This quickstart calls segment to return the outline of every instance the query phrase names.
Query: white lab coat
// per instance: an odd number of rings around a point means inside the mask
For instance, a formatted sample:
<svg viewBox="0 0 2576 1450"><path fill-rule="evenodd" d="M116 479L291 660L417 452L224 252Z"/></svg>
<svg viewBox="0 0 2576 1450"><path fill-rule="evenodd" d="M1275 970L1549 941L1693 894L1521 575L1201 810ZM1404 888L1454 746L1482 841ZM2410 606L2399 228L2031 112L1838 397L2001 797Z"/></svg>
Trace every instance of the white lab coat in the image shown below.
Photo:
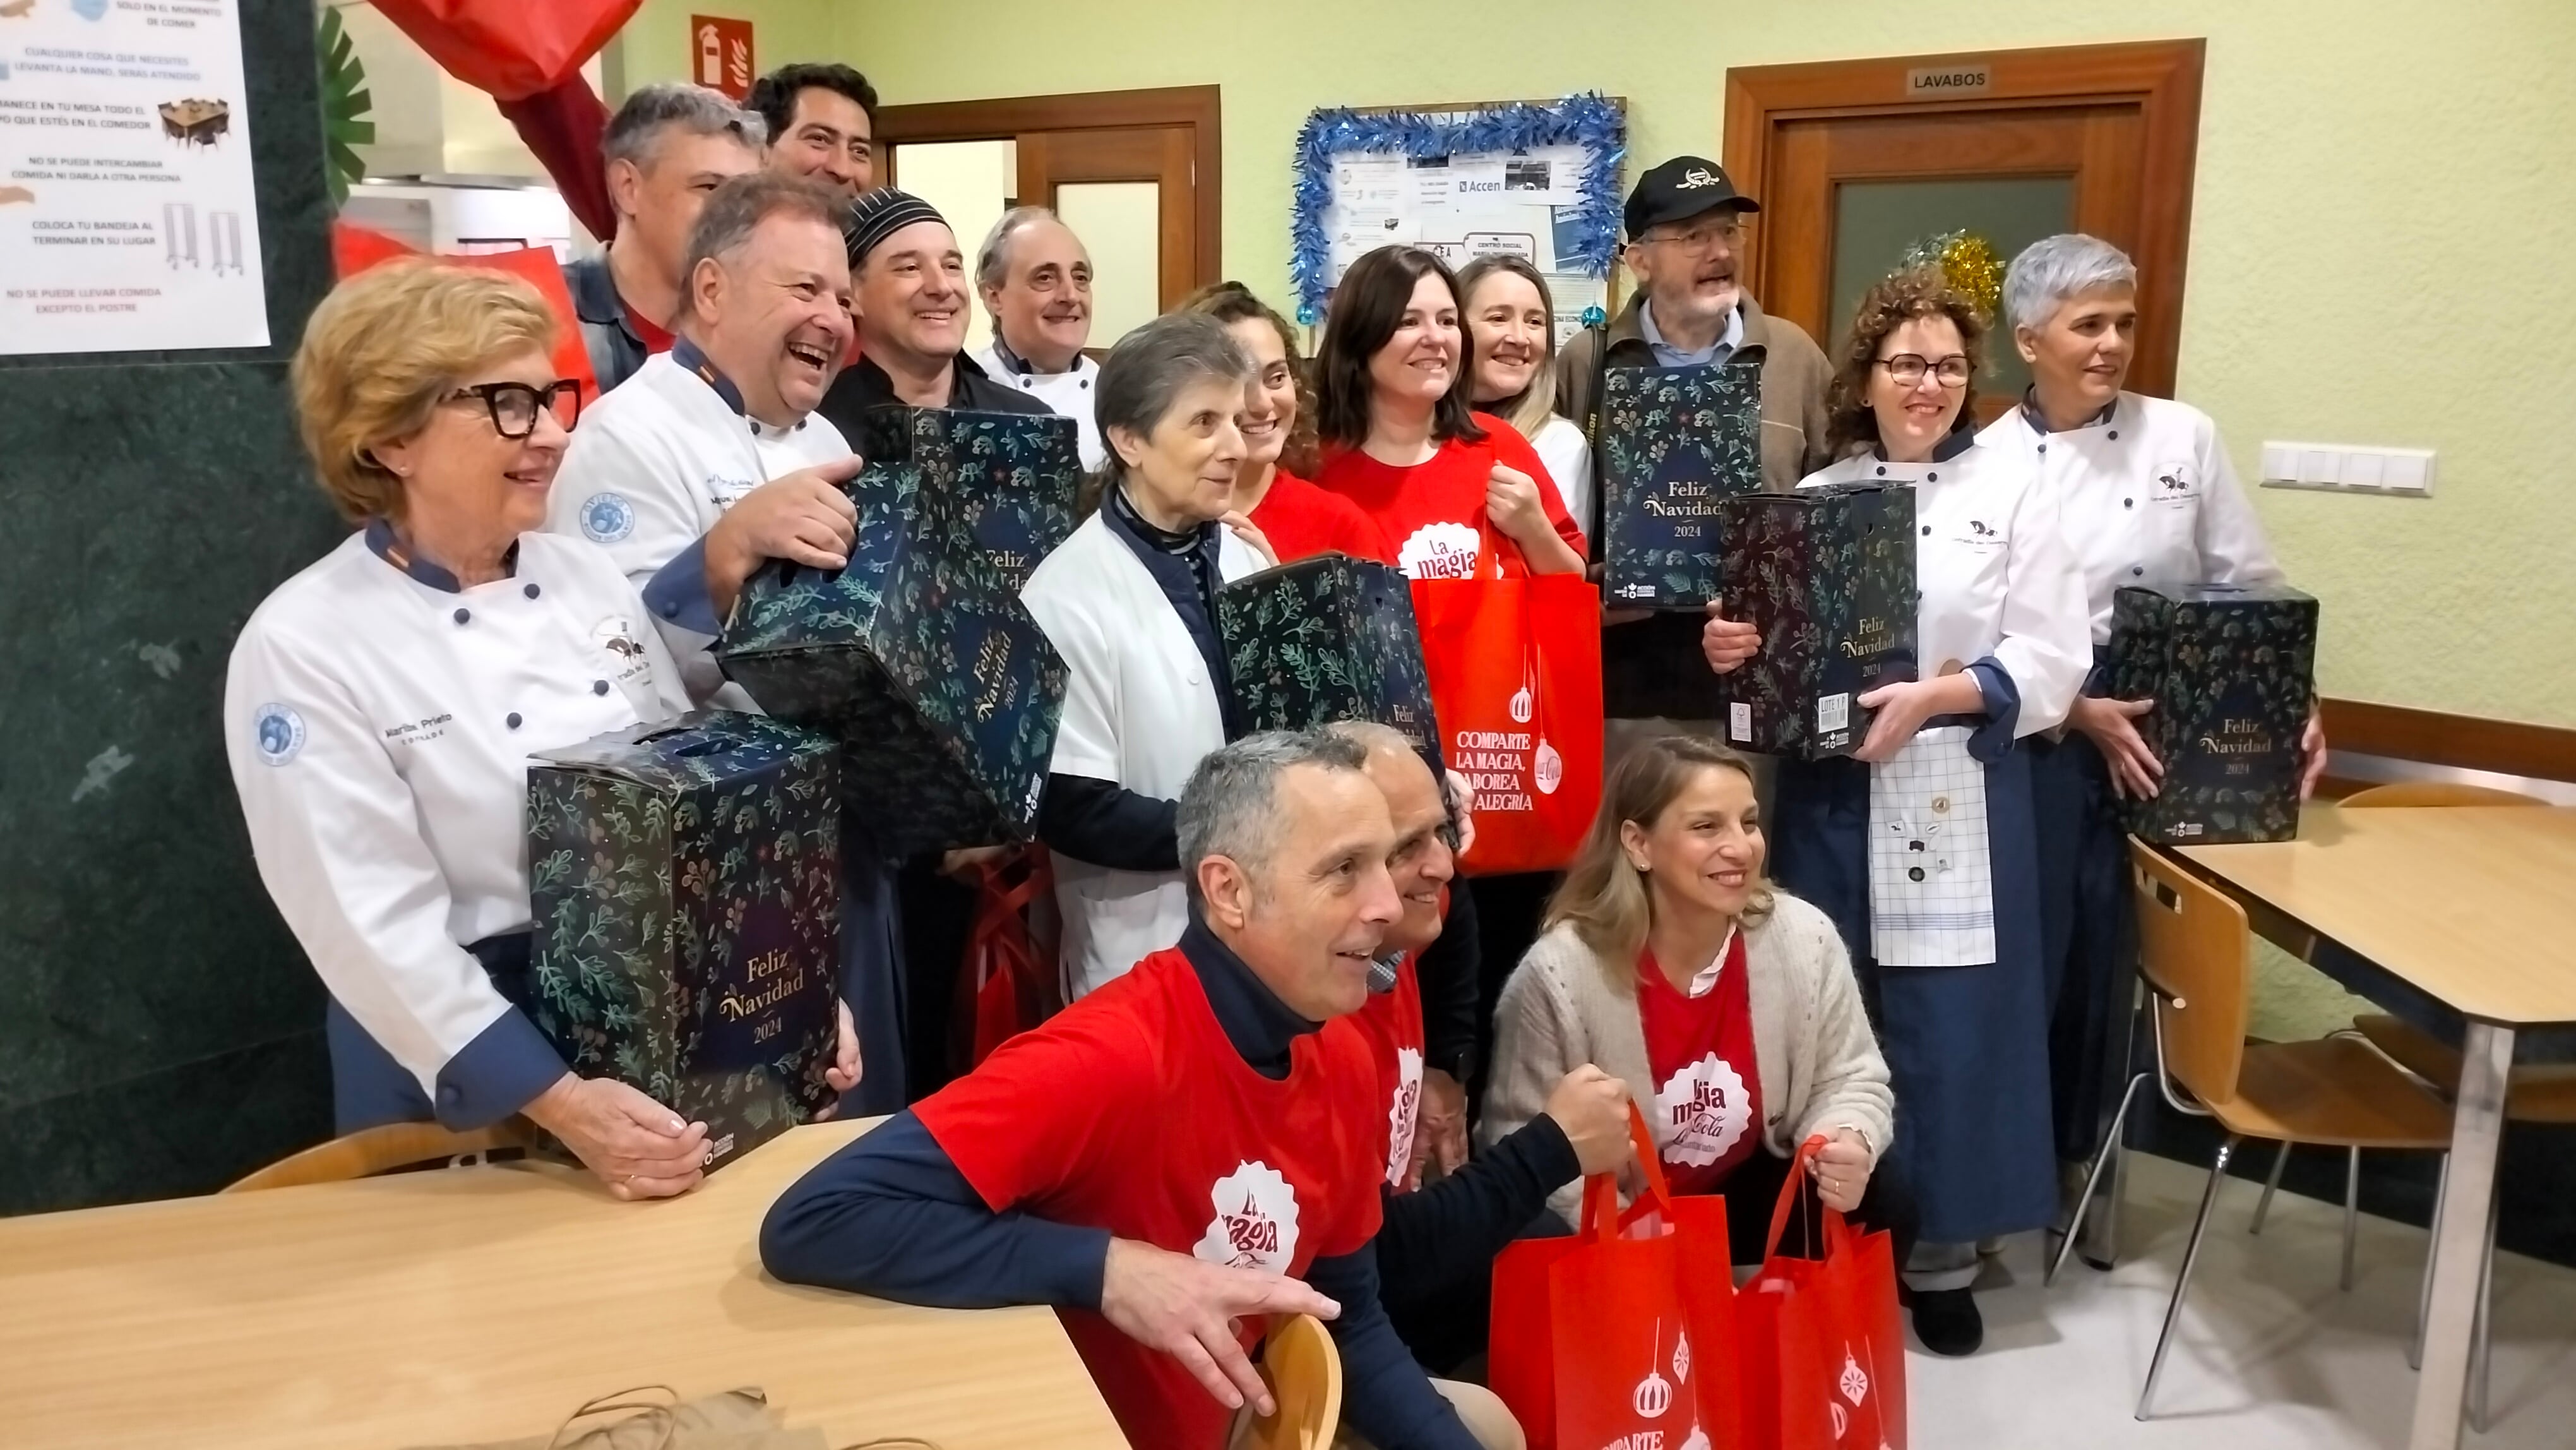
<svg viewBox="0 0 2576 1450"><path fill-rule="evenodd" d="M678 673L630 583L596 546L537 532L521 537L514 576L451 593L418 580L377 555L359 533L278 587L249 618L231 653L224 703L225 744L261 878L334 999L434 1098L439 1070L509 1008L466 945L531 923L523 824L528 756L686 710Z"/></svg>
<svg viewBox="0 0 2576 1450"><path fill-rule="evenodd" d="M2061 524L2086 585L2093 645L2108 643L2114 590L2128 584L2277 583L2283 578L2254 509L2240 484L2211 418L2185 403L2121 392L2106 416L2066 433L2042 433L2018 406L1980 432L1979 444L2030 459L2058 506Z"/></svg>
<svg viewBox="0 0 2576 1450"><path fill-rule="evenodd" d="M1097 512L1036 567L1021 599L1067 664L1067 684L1049 772L1106 780L1143 795L1176 800L1201 758L1225 744L1222 708L1200 652L1155 578ZM1067 998L1079 997L1127 972L1146 955L1176 945L1187 924L1187 894L1180 872L1134 872L1103 867L1059 855L1054 860ZM1219 550L1219 575L1227 582L1267 566L1255 552L1226 530Z"/></svg>
<svg viewBox="0 0 2576 1450"><path fill-rule="evenodd" d="M639 592L661 568L697 542L731 506L762 483L799 469L844 458L852 451L839 431L818 413L789 428L771 428L739 414L714 387L665 353L650 357L627 382L590 405L575 430L551 492L547 526L552 532L585 538L608 552ZM738 688L725 683L712 655L712 637L656 619L692 693L729 708L755 708Z"/></svg>
<svg viewBox="0 0 2576 1450"><path fill-rule="evenodd" d="M1099 365L1086 355L1077 354L1074 366L1069 372L1053 374L1021 373L1008 366L991 344L969 356L991 379L1026 392L1057 414L1077 421L1079 458L1086 472L1100 469L1105 455L1096 417Z"/></svg>
<svg viewBox="0 0 2576 1450"><path fill-rule="evenodd" d="M1992 655L2021 695L2015 737L2032 735L2062 722L2091 666L2087 603L2083 582L2062 531L2056 501L2025 458L1991 447L1981 438L1948 460L1908 465L1857 454L1806 477L1800 487L1856 482L1911 485L1916 493L1918 606L1917 648L1923 679Z"/></svg>
<svg viewBox="0 0 2576 1450"><path fill-rule="evenodd" d="M1580 425L1562 416L1552 416L1528 440L1545 465L1569 516L1586 531L1589 547L1597 554L1599 541L1588 538L1593 531L1591 510L1593 484L1589 443Z"/></svg>

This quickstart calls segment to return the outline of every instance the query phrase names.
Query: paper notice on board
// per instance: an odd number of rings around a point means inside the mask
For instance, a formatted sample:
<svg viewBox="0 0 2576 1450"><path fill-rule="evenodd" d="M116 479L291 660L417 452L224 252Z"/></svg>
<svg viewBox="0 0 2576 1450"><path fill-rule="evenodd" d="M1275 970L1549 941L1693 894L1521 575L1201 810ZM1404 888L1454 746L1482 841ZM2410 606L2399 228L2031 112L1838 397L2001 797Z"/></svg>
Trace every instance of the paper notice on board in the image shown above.
<svg viewBox="0 0 2576 1450"><path fill-rule="evenodd" d="M269 341L238 8L227 0L142 5L131 0L40 0L32 5L0 3L0 355L261 346Z"/></svg>

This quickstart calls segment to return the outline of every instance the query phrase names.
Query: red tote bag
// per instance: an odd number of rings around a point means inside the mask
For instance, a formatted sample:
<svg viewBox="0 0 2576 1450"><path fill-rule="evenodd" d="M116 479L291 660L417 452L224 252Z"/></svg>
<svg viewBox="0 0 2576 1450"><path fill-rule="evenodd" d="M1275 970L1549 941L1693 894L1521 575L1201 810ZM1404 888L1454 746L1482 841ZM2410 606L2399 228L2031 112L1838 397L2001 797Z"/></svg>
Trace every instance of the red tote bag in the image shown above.
<svg viewBox="0 0 2576 1450"><path fill-rule="evenodd" d="M957 1004L952 1016L952 1058L959 1073L970 1071L1010 1038L1040 1024L1058 1008L1056 954L1052 931L1047 929L1052 908L1053 881L1050 861L1042 847L1028 846L1013 860L982 865L973 922L957 983Z"/></svg>
<svg viewBox="0 0 2576 1450"><path fill-rule="evenodd" d="M1609 1445L1660 1446L1662 1450L1734 1450L1740 1441L1739 1347L1723 1198L1713 1196L1673 1197L1664 1182L1646 1124L1631 1105L1631 1129L1647 1185L1627 1214L1619 1213L1615 1175L1599 1175L1585 1181L1583 1224L1573 1237L1527 1240L1511 1245L1496 1259L1487 1380L1521 1425L1531 1450L1592 1450Z"/></svg>
<svg viewBox="0 0 2576 1450"><path fill-rule="evenodd" d="M1410 586L1445 757L1473 786L1474 843L1461 862L1471 876L1560 869L1575 856L1600 804L1604 728L1598 590L1578 574L1514 577L1414 581Z"/></svg>
<svg viewBox="0 0 2576 1450"><path fill-rule="evenodd" d="M1811 1260L1780 1255L1781 1238L1807 1178L1805 1168L1824 1141L1817 1137L1804 1144L1772 1216L1763 1266L1737 1297L1744 1426L1750 1444L1778 1450L1908 1450L1904 1349L1892 1239L1884 1232L1861 1234L1832 1209L1823 1209L1823 1258Z"/></svg>

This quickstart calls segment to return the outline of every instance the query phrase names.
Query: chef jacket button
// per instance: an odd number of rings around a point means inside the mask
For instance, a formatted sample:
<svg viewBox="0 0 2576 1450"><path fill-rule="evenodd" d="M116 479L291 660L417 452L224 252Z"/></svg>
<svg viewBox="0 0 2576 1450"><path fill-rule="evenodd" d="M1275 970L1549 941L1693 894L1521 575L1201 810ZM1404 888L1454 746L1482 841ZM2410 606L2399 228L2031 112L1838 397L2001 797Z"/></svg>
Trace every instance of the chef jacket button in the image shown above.
<svg viewBox="0 0 2576 1450"><path fill-rule="evenodd" d="M2132 570L2133 576L2143 576L2143 566L2134 566Z"/></svg>
<svg viewBox="0 0 2576 1450"><path fill-rule="evenodd" d="M470 621L471 615L469 608L459 607L453 611L453 622L461 627Z"/></svg>
<svg viewBox="0 0 2576 1450"><path fill-rule="evenodd" d="M526 598L533 600L539 598L542 590L538 584L532 582L523 586L523 593Z"/></svg>
<svg viewBox="0 0 2576 1450"><path fill-rule="evenodd" d="M1908 877L1910 881L1919 882L1924 881L1926 873L1921 866L1908 868Z"/></svg>
<svg viewBox="0 0 2576 1450"><path fill-rule="evenodd" d="M1923 536L1929 537L1932 532L1931 526L1924 526L1921 531Z"/></svg>
<svg viewBox="0 0 2576 1450"><path fill-rule="evenodd" d="M1931 802L1931 809L1937 814L1946 814L1949 809L1950 804L1947 796L1935 796Z"/></svg>
<svg viewBox="0 0 2576 1450"><path fill-rule="evenodd" d="M521 727L523 719L519 712L511 712L506 716L505 723L508 729L515 730Z"/></svg>
<svg viewBox="0 0 2576 1450"><path fill-rule="evenodd" d="M2124 498L2123 503L2124 508L2130 508L2134 506L2134 498Z"/></svg>
<svg viewBox="0 0 2576 1450"><path fill-rule="evenodd" d="M609 693L611 687L607 679L594 680L592 688L595 695L604 696Z"/></svg>
<svg viewBox="0 0 2576 1450"><path fill-rule="evenodd" d="M1877 467L1875 471L1876 475L1882 477L1886 476L1887 471L1886 466L1882 465Z"/></svg>
<svg viewBox="0 0 2576 1450"><path fill-rule="evenodd" d="M1086 377L1078 380L1078 387L1087 390L1089 386L1090 379Z"/></svg>
<svg viewBox="0 0 2576 1450"><path fill-rule="evenodd" d="M2047 445L2042 443L2037 446L2037 453L2044 455L2047 451Z"/></svg>
<svg viewBox="0 0 2576 1450"><path fill-rule="evenodd" d="M2115 442L2120 436L2118 431L2116 429L2108 431L2108 439Z"/></svg>

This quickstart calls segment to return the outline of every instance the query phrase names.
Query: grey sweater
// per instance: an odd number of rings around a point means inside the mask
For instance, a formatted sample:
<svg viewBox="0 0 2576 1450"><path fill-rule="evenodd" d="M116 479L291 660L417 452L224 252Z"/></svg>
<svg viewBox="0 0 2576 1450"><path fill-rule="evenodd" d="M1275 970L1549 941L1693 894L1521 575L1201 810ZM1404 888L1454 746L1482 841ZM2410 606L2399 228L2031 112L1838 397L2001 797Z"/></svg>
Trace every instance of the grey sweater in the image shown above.
<svg viewBox="0 0 2576 1450"><path fill-rule="evenodd" d="M1852 1127L1882 1156L1891 1140L1893 1103L1888 1072L1865 1016L1846 950L1830 920L1813 905L1774 890L1772 911L1742 923L1765 1147L1786 1158L1809 1136ZM1531 946L1503 989L1496 1015L1496 1048L1478 1135L1491 1144L1541 1114L1549 1093L1565 1073L1590 1062L1622 1080L1644 1102L1653 1092L1631 962L1608 968L1568 925L1558 925ZM1577 1221L1580 1182L1552 1194L1548 1205L1569 1223ZM1640 1185L1623 1177L1623 1198Z"/></svg>

